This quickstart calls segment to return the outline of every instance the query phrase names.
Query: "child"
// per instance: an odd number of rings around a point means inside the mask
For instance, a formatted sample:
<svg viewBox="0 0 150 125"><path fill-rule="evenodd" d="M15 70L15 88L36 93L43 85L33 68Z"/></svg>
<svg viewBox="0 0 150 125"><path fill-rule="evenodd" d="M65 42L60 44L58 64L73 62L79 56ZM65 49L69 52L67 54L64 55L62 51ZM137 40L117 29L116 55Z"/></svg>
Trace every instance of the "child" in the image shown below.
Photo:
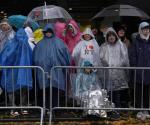
<svg viewBox="0 0 150 125"><path fill-rule="evenodd" d="M81 41L77 44L73 51L72 56L75 61L75 64L79 66L81 66L81 64L86 60L87 62L87 60L91 62L93 65L94 63L94 66L98 65L99 50L99 46L90 28L86 28L86 29L83 33L81 37Z"/></svg>
<svg viewBox="0 0 150 125"><path fill-rule="evenodd" d="M97 77L97 74L95 69L87 68L83 69L80 70L82 71L78 73L75 84L75 96L77 100L81 102L80 104L87 108L91 108L85 113L92 115L97 115L102 117L106 117L107 116L106 111L102 110L89 110L92 108L103 108L106 103L104 100L104 97L106 100L106 96L104 96L105 91L101 90L101 85ZM93 65L88 61L84 61L82 65L82 66L87 67L93 67Z"/></svg>

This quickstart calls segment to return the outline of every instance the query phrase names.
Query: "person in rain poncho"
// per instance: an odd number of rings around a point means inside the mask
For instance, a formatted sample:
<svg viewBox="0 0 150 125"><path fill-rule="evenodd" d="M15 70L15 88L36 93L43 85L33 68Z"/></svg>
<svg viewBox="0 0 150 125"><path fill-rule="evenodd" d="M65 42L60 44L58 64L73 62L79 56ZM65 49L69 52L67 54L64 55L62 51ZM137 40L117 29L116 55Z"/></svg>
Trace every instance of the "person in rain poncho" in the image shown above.
<svg viewBox="0 0 150 125"><path fill-rule="evenodd" d="M4 46L6 42L7 41L8 41L14 38L15 33L12 28L7 21L8 20L2 20L0 24L0 53L2 51Z"/></svg>
<svg viewBox="0 0 150 125"><path fill-rule="evenodd" d="M128 49L131 45L130 42L126 35L126 28L123 26L119 26L116 30L116 31L118 35L118 36L121 40L127 47Z"/></svg>
<svg viewBox="0 0 150 125"><path fill-rule="evenodd" d="M90 28L86 28L81 37L81 41L77 44L73 51L72 56L75 61L75 63L77 66L81 66L81 65L85 60L88 61L86 60L90 61L95 66L97 66L99 62L98 56L99 58L99 46L96 40L95 39L94 35L93 35L91 30Z"/></svg>
<svg viewBox="0 0 150 125"><path fill-rule="evenodd" d="M78 103L81 102L81 104L79 105L89 108L100 108L104 107L104 98L103 93L101 87L102 86L99 80L98 79L97 74L97 70L89 68L87 67L93 67L93 64L88 61L84 61L82 65L83 66L88 68L82 69L81 69L79 73L77 75L75 82L74 92L75 98L76 98ZM95 110L88 110L84 113L91 115L97 115L102 117L106 117L106 113L105 111Z"/></svg>
<svg viewBox="0 0 150 125"><path fill-rule="evenodd" d="M84 92L86 96L88 92L93 87L95 86L96 89L98 87L99 89L101 85L100 84L98 81L97 74L96 75L96 70L88 68L84 69L81 69L77 76L75 86L75 95L76 97L81 99L84 94ZM93 67L94 66L90 63L92 62L86 61L84 61L81 66L89 67Z"/></svg>
<svg viewBox="0 0 150 125"><path fill-rule="evenodd" d="M106 41L100 48L100 59L101 65L99 66L110 67L128 67L129 65L128 53L127 48L125 44L121 42L113 28L108 28L107 32L106 33ZM107 91L112 91L113 93L113 101L116 105L116 107L119 107L124 105L120 103L124 103L127 104L127 102L123 102L129 97L124 97L122 96L128 95L128 77L127 77L128 72L125 70L109 69L111 70L106 70L106 75L102 80L106 79L106 83L104 83L104 87L106 87ZM100 74L100 76L104 77L104 74Z"/></svg>
<svg viewBox="0 0 150 125"><path fill-rule="evenodd" d="M66 26L66 23L60 22L56 22L55 24L55 28L56 36L58 37L65 42L66 38L65 40L65 34L66 28L65 30Z"/></svg>
<svg viewBox="0 0 150 125"><path fill-rule="evenodd" d="M137 36L133 39L133 46L132 44L129 56L130 54L130 65L133 67L150 67L150 27L149 23L145 22L142 22L139 26L139 32ZM150 79L149 74L150 76L150 71L148 70L136 70L136 89L135 98L136 103L135 103L136 108L149 108L149 95L150 89L149 91L150 83ZM142 107L141 103L142 90L142 86L143 88L143 107ZM134 78L135 72L133 72L133 74L131 76L132 83L134 83ZM148 114L148 112L145 113Z"/></svg>
<svg viewBox="0 0 150 125"><path fill-rule="evenodd" d="M11 106L18 105L27 106L27 90L32 88L32 70L30 69L22 68L19 68L15 69L3 69L2 72L1 81L1 85L6 92L8 93L9 105ZM24 29L19 29L16 33L14 38L10 40L6 41L6 43L3 49L0 54L0 65L5 66L31 66L32 64L32 51L28 43L28 38L26 33ZM16 97L21 90L21 94L22 98L20 101L19 100L20 98L21 97ZM12 115L18 115L18 112L11 112ZM18 104L14 104L17 100L20 103ZM15 98L13 98L13 94L15 91ZM22 113L27 113L27 111L23 111Z"/></svg>
<svg viewBox="0 0 150 125"><path fill-rule="evenodd" d="M35 44L36 44L43 39L44 36L43 33L42 29L36 29L33 34L35 42Z"/></svg>
<svg viewBox="0 0 150 125"><path fill-rule="evenodd" d="M53 29L54 29L52 25L48 24L43 31L44 33L44 38L38 43L37 44L34 50L34 55L33 59L34 61L34 65L39 66L41 66L44 70L46 72L50 75L51 68L54 66L69 66L70 64L70 55L68 50L64 43L56 36ZM51 77L52 78L53 94L53 99L56 99L54 100L53 101L53 106L56 106L58 95L57 97L58 92L56 91L65 91L65 75L66 73L64 69L54 69ZM43 89L42 73L41 75L40 71L37 75L39 86L40 89ZM45 86L47 93L48 95L49 93L50 80L47 76L46 79ZM50 96L46 95L46 100L48 100ZM49 105L49 101L47 101L47 108Z"/></svg>
<svg viewBox="0 0 150 125"><path fill-rule="evenodd" d="M65 34L65 41L64 41L66 44L68 48L70 53L72 54L73 50L79 41L80 41L81 33L77 23L73 20L70 20L66 26L65 31L66 29Z"/></svg>

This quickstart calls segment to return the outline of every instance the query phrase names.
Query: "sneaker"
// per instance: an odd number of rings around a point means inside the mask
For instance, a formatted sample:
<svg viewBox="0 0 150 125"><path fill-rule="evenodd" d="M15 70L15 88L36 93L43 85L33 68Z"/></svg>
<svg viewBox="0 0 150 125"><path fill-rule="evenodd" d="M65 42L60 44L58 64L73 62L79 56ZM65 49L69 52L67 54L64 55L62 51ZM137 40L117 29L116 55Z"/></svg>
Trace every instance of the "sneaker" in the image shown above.
<svg viewBox="0 0 150 125"><path fill-rule="evenodd" d="M23 115L28 115L29 114L27 110L24 110L20 113Z"/></svg>
<svg viewBox="0 0 150 125"><path fill-rule="evenodd" d="M143 114L143 112L138 112L136 116L138 118L136 119L145 120L146 119L146 115Z"/></svg>
<svg viewBox="0 0 150 125"><path fill-rule="evenodd" d="M110 119L120 119L121 117L119 112L115 111L110 111L112 112L108 112L107 115Z"/></svg>
<svg viewBox="0 0 150 125"><path fill-rule="evenodd" d="M11 113L10 114L15 117L20 115L19 112L15 111L17 112L11 111Z"/></svg>
<svg viewBox="0 0 150 125"><path fill-rule="evenodd" d="M101 110L100 116L104 118L108 117L107 116L107 112L105 110Z"/></svg>
<svg viewBox="0 0 150 125"><path fill-rule="evenodd" d="M126 119L130 118L129 117L129 112L127 111L121 111L119 112L121 117L121 118Z"/></svg>
<svg viewBox="0 0 150 125"><path fill-rule="evenodd" d="M146 117L147 118L149 119L150 117L150 115L148 111L144 111L142 112Z"/></svg>

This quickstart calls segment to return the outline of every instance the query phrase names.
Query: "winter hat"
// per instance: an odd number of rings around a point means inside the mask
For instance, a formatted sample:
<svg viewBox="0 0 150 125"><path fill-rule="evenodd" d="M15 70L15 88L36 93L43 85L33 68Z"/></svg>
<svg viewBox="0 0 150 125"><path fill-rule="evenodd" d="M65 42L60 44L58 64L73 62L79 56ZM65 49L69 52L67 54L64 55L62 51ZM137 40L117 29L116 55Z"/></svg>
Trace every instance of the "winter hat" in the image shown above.
<svg viewBox="0 0 150 125"><path fill-rule="evenodd" d="M145 22L143 22L139 25L139 29L141 29L150 28L150 27L149 23Z"/></svg>
<svg viewBox="0 0 150 125"><path fill-rule="evenodd" d="M93 67L92 63L89 61L84 61L84 62L83 66L88 67Z"/></svg>
<svg viewBox="0 0 150 125"><path fill-rule="evenodd" d="M148 36L144 36L142 30L143 29L148 28L149 29L150 27L149 23L145 22L142 22L139 26L139 33L141 38L147 40L149 39L150 33Z"/></svg>

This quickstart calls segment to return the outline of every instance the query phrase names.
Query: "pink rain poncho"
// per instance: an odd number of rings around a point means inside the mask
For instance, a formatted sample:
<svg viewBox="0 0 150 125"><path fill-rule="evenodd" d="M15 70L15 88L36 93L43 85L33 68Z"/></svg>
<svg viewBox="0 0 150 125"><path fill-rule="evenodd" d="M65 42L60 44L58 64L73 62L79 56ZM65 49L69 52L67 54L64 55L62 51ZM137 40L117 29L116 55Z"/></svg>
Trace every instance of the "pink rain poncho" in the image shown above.
<svg viewBox="0 0 150 125"><path fill-rule="evenodd" d="M55 30L56 36L65 42L65 33L66 23L60 22L56 22L55 26Z"/></svg>
<svg viewBox="0 0 150 125"><path fill-rule="evenodd" d="M67 26L66 24L65 38L65 42L68 47L69 50L72 55L73 50L77 44L80 40L81 33L77 23L73 20L70 20L68 24Z"/></svg>
<svg viewBox="0 0 150 125"><path fill-rule="evenodd" d="M62 22L56 22L55 27L56 36L60 38L60 39L64 41L64 42L67 46L69 50L69 51L72 55L73 49L74 49L76 45L80 40L81 33L77 23L73 20L70 20L67 24Z"/></svg>

